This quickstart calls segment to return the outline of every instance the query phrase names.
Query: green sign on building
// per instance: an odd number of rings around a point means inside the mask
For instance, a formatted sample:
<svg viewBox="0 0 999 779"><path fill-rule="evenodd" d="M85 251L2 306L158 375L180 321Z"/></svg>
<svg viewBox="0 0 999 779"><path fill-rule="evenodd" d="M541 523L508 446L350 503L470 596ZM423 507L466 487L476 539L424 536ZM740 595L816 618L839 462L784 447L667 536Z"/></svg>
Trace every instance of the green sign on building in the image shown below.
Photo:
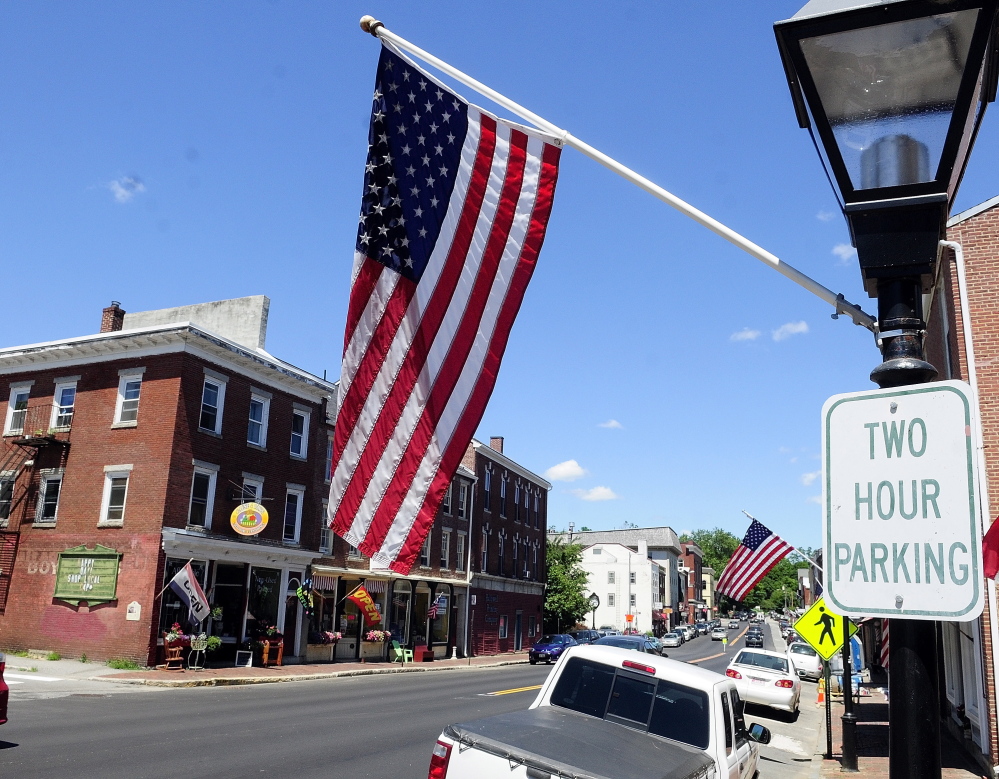
<svg viewBox="0 0 999 779"><path fill-rule="evenodd" d="M121 554L114 549L97 544L93 550L89 550L83 545L65 550L59 557L54 598L78 605L82 600L90 604L107 602L115 600L120 558Z"/></svg>

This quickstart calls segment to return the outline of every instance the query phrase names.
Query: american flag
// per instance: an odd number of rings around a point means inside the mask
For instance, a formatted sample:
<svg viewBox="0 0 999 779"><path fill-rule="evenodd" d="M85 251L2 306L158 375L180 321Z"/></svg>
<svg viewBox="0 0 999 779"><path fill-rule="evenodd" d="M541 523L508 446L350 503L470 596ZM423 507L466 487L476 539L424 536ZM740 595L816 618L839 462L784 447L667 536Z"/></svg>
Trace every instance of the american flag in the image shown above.
<svg viewBox="0 0 999 779"><path fill-rule="evenodd" d="M758 521L753 519L748 531L727 565L716 586L716 591L726 595L737 601L741 601L772 568L783 558L795 550L788 544Z"/></svg>
<svg viewBox="0 0 999 779"><path fill-rule="evenodd" d="M427 617L429 619L435 619L443 608L442 603L443 593L438 595L428 610Z"/></svg>
<svg viewBox="0 0 999 779"><path fill-rule="evenodd" d="M377 71L342 367L339 409L335 427L328 521L333 530L370 557L374 566L408 574L432 525L439 504L477 426L493 388L505 346L543 242L557 177L560 148L555 138L498 119L462 100L391 47L383 46Z"/></svg>

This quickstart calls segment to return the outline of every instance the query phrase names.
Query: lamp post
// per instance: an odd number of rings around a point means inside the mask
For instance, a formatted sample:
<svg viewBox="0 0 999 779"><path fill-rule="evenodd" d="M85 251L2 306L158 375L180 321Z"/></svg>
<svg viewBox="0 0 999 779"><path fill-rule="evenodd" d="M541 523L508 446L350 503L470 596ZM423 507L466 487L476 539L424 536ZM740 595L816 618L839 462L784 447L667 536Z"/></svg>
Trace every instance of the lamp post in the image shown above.
<svg viewBox="0 0 999 779"><path fill-rule="evenodd" d="M595 593L591 593L588 600L591 612L591 626L594 631L595 629L595 612L600 604L600 599Z"/></svg>
<svg viewBox="0 0 999 779"><path fill-rule="evenodd" d="M799 125L812 133L827 173L842 203L867 293L878 300L878 344L884 361L871 372L871 379L883 388L928 382L938 373L924 358L922 294L931 291L947 218L987 105L995 100L997 75L997 0L811 0L792 18L774 26ZM941 777L936 623L929 621L893 618L890 648L890 778L899 779ZM844 716L844 764L847 768L846 741L853 741L855 718Z"/></svg>

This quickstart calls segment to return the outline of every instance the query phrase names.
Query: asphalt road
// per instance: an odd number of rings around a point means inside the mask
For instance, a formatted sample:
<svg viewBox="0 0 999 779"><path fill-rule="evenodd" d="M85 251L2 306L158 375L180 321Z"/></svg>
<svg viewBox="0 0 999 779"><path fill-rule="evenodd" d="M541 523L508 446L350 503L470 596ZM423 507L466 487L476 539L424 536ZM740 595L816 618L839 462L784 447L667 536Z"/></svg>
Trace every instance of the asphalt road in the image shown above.
<svg viewBox="0 0 999 779"><path fill-rule="evenodd" d="M404 675L394 674L318 681L214 688L161 689L128 687L129 695L119 695L120 685L92 680L76 687L23 679L12 690L9 724L0 727L0 777L35 778L61 776L137 779L187 774L219 778L269 774L299 778L336 776L425 779L433 742L445 724L527 708L551 668L544 666L515 665L503 668ZM808 776L808 763L818 721L813 685L806 683L801 716L795 723L762 707L749 707L749 722L760 721L774 732L774 743L762 748L762 779L797 779ZM692 661L722 673L742 641L731 644L723 655L721 643L702 636L680 648L667 650L673 659Z"/></svg>

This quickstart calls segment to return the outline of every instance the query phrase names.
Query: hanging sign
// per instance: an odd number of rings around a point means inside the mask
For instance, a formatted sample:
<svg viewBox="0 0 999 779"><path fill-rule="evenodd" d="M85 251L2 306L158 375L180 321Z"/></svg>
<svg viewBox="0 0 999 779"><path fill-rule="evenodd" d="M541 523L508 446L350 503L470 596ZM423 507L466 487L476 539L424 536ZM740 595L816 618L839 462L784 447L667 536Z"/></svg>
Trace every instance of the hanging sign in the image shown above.
<svg viewBox="0 0 999 779"><path fill-rule="evenodd" d="M353 591L347 598L358 606L365 618L365 624L369 627L377 626L381 621L381 615L372 597L364 587L360 586Z"/></svg>
<svg viewBox="0 0 999 779"><path fill-rule="evenodd" d="M837 395L827 401L823 409L824 595L838 613L853 617L892 617L970 622L983 611L982 545L976 481L973 392L965 382L947 381L898 388Z"/></svg>
<svg viewBox="0 0 999 779"><path fill-rule="evenodd" d="M261 505L254 502L249 502L240 505L233 510L230 520L231 525L237 533L247 536L259 534L268 524L268 511Z"/></svg>
<svg viewBox="0 0 999 779"><path fill-rule="evenodd" d="M109 602L116 599L116 588L121 554L115 550L98 544L93 550L88 550L85 545L68 549L59 554L56 576L54 598L78 605L81 601L89 604Z"/></svg>

